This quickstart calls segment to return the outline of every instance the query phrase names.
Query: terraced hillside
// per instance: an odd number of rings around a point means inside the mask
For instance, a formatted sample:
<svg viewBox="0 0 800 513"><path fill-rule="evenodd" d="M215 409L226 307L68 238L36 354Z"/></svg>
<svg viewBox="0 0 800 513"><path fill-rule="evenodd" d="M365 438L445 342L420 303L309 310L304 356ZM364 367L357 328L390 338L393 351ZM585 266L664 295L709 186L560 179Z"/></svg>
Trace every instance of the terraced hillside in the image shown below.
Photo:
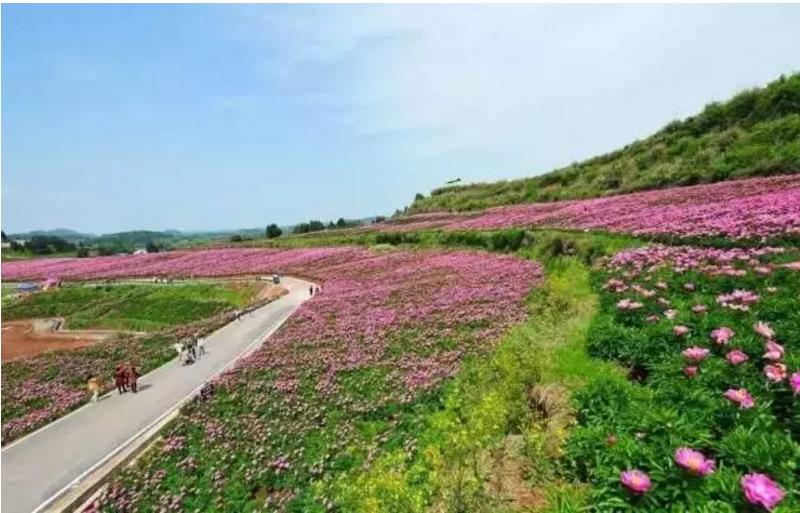
<svg viewBox="0 0 800 513"><path fill-rule="evenodd" d="M616 151L581 162L538 176L524 179L439 188L433 191L430 196L416 199L408 209L408 213L443 211L468 211L503 205L599 197L621 193L714 182L746 177L800 172L800 74L796 73L776 80L763 88L743 91L725 103L711 103L699 114L681 121L672 122L653 135Z"/></svg>

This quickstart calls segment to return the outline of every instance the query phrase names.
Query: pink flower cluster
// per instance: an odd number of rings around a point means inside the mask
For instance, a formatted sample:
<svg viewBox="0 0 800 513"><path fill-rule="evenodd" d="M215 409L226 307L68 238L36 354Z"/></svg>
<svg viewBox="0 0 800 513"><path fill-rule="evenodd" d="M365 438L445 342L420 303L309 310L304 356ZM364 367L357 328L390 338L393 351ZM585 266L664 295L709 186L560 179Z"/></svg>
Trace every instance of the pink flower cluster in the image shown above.
<svg viewBox="0 0 800 513"><path fill-rule="evenodd" d="M429 229L443 229L451 231L490 230L516 227L528 227L535 226L598 230L637 234L671 234L686 237L723 236L734 239L771 237L779 235L800 233L800 175L790 175L666 189L587 200L544 203L520 204L493 208L477 213L454 214L440 213L415 215L369 226L369 230L402 231Z"/></svg>

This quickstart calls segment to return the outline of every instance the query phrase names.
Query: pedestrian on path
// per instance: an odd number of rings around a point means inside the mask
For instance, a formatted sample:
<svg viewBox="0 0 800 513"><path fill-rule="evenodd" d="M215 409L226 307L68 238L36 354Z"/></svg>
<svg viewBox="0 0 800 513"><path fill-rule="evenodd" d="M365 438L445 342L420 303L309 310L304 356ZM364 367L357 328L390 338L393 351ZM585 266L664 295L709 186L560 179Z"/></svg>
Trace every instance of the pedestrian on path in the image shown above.
<svg viewBox="0 0 800 513"><path fill-rule="evenodd" d="M184 364L183 351L182 345L177 342L172 345L173 349L175 349L179 360L181 364Z"/></svg>
<svg viewBox="0 0 800 513"><path fill-rule="evenodd" d="M201 337L200 337L197 342L199 355L204 355L206 354L205 343L205 339Z"/></svg>
<svg viewBox="0 0 800 513"><path fill-rule="evenodd" d="M309 289L309 295L312 296L313 296L314 292L314 290L313 286L310 286Z"/></svg>
<svg viewBox="0 0 800 513"><path fill-rule="evenodd" d="M189 345L188 349L190 357L194 360L198 359L197 358L196 343L196 339L192 338L189 342Z"/></svg>
<svg viewBox="0 0 800 513"><path fill-rule="evenodd" d="M114 375L115 379L115 385L117 388L119 394L126 392L128 387L128 379L126 370L123 364L119 363L116 366Z"/></svg>
<svg viewBox="0 0 800 513"><path fill-rule="evenodd" d="M140 373L137 367L134 363L130 363L128 367L127 378L128 378L128 382L133 393L138 393L138 380Z"/></svg>
<svg viewBox="0 0 800 513"><path fill-rule="evenodd" d="M96 376L90 375L87 384L88 391L92 394L91 398L91 402L95 404L98 400L100 387L100 381Z"/></svg>
<svg viewBox="0 0 800 513"><path fill-rule="evenodd" d="M320 292L320 288L317 286L315 290L315 294L318 294Z"/></svg>

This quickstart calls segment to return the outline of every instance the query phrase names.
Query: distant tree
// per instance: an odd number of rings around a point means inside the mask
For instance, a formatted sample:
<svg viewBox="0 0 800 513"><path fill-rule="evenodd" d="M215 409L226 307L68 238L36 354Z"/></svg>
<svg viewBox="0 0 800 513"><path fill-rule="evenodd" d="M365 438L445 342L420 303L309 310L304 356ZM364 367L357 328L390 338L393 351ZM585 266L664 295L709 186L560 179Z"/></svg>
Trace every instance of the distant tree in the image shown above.
<svg viewBox="0 0 800 513"><path fill-rule="evenodd" d="M23 251L25 250L25 246L15 240L11 240L11 250L14 251Z"/></svg>
<svg viewBox="0 0 800 513"><path fill-rule="evenodd" d="M380 223L386 221L386 217L384 216L376 216L374 222L375 223Z"/></svg>
<svg viewBox="0 0 800 513"><path fill-rule="evenodd" d="M417 201L419 201L425 199L425 198L424 194L420 193L417 193L415 196L414 200Z"/></svg>
<svg viewBox="0 0 800 513"><path fill-rule="evenodd" d="M80 245L77 250L76 255L77 258L84 258L89 257L90 253L88 248L82 245Z"/></svg>
<svg viewBox="0 0 800 513"><path fill-rule="evenodd" d="M339 218L337 222L336 223L336 227L339 228L343 228L347 226L348 224L345 220L344 218Z"/></svg>
<svg viewBox="0 0 800 513"><path fill-rule="evenodd" d="M109 245L101 245L97 247L98 255L103 256L110 256L115 254L115 249L113 246Z"/></svg>
<svg viewBox="0 0 800 513"><path fill-rule="evenodd" d="M2 237L2 241L3 243L8 242L8 238L4 231L0 231L1 237Z"/></svg>
<svg viewBox="0 0 800 513"><path fill-rule="evenodd" d="M242 236L238 234L235 234L230 237L230 241L235 243L238 242L242 242L243 240Z"/></svg>
<svg viewBox="0 0 800 513"><path fill-rule="evenodd" d="M151 240L147 242L146 247L146 251L149 253L156 253L160 252L161 249L159 245L154 242L154 241Z"/></svg>
<svg viewBox="0 0 800 513"><path fill-rule="evenodd" d="M301 223L294 227L293 233L299 234L312 232L316 231L320 231L325 229L325 224L318 220L313 220L306 223Z"/></svg>
<svg viewBox="0 0 800 513"><path fill-rule="evenodd" d="M35 235L25 243L25 249L35 254L50 254L76 250L75 245L59 237L42 235Z"/></svg>
<svg viewBox="0 0 800 513"><path fill-rule="evenodd" d="M269 239L280 237L283 233L281 229L274 223L267 226L266 231L266 238Z"/></svg>

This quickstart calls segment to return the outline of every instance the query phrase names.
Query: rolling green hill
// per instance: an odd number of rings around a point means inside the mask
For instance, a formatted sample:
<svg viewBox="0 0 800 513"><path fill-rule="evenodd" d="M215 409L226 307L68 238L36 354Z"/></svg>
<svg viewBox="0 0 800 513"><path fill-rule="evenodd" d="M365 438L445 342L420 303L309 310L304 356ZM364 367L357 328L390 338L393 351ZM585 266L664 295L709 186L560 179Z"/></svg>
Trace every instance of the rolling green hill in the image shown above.
<svg viewBox="0 0 800 513"><path fill-rule="evenodd" d="M436 188L428 197L417 197L406 212L415 213L448 210L463 211L516 203L557 201L567 199L597 197L629 192L720 181L745 177L800 172L800 72L784 76L762 88L743 91L726 102L708 104L700 114L681 121L674 121L646 139L637 141L619 150L562 168L539 176L516 180Z"/></svg>

